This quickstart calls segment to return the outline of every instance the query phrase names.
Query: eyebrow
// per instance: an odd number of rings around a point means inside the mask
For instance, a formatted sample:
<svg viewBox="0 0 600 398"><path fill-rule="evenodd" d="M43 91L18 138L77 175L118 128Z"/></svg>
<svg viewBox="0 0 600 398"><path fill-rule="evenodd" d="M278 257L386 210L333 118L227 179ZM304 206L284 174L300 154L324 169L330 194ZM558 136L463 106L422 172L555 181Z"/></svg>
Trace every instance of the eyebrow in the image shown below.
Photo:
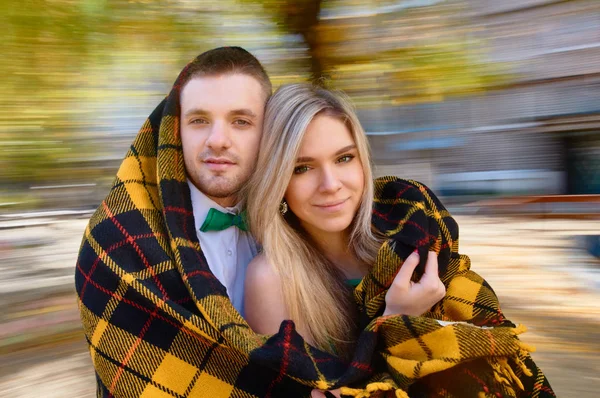
<svg viewBox="0 0 600 398"><path fill-rule="evenodd" d="M252 110L245 108L241 108L239 109L235 109L228 112L228 116L240 115L245 116L252 118L256 118L257 116ZM197 108L193 108L184 113L184 118L194 115L208 115L212 114L208 111L203 109Z"/></svg>
<svg viewBox="0 0 600 398"><path fill-rule="evenodd" d="M193 108L184 113L184 118L186 118L193 115L206 115L210 113L202 109L197 108Z"/></svg>
<svg viewBox="0 0 600 398"><path fill-rule="evenodd" d="M252 118L256 118L258 116L251 110L246 108L242 108L240 109L236 109L229 112L227 113L230 115L242 115L247 116Z"/></svg>
<svg viewBox="0 0 600 398"><path fill-rule="evenodd" d="M340 155L345 152L352 150L352 149L356 149L356 145L355 144L351 144L340 149L336 152L334 156ZM309 162L314 161L314 158L310 157L298 157L296 162L299 163Z"/></svg>

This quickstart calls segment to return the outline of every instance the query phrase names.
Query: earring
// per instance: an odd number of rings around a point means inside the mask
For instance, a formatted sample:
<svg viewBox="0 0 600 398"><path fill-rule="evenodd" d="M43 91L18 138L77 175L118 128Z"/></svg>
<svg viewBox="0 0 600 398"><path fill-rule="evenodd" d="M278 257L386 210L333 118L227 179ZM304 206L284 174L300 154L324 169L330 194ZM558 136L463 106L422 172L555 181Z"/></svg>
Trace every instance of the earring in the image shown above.
<svg viewBox="0 0 600 398"><path fill-rule="evenodd" d="M288 205L286 201L284 200L281 201L279 208L279 213L280 211L281 215L285 215L287 213L288 209Z"/></svg>

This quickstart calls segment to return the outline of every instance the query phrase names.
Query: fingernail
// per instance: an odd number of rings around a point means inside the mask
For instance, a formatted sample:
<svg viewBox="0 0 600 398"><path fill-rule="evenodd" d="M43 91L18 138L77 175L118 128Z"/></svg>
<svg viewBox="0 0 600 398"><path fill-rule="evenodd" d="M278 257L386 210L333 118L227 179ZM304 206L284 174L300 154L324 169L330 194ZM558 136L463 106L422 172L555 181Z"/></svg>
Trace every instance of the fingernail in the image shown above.
<svg viewBox="0 0 600 398"><path fill-rule="evenodd" d="M410 254L414 253L418 253L418 249L416 249Z"/></svg>

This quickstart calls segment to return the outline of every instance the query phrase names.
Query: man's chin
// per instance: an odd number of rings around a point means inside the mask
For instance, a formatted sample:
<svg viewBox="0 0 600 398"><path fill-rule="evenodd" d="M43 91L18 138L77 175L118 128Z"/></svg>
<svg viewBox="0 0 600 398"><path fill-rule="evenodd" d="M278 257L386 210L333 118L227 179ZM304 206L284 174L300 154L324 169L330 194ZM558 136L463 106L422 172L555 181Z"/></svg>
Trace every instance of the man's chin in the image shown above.
<svg viewBox="0 0 600 398"><path fill-rule="evenodd" d="M208 196L215 198L227 198L236 195L239 191L240 187L230 181L218 182L212 181L208 184L204 184L199 188L202 192Z"/></svg>
<svg viewBox="0 0 600 398"><path fill-rule="evenodd" d="M203 176L209 178L194 178L192 181L199 190L206 195L212 198L228 198L237 195L242 185L239 183L240 179L236 176L232 176L225 173L216 173L200 169L196 175L196 177Z"/></svg>

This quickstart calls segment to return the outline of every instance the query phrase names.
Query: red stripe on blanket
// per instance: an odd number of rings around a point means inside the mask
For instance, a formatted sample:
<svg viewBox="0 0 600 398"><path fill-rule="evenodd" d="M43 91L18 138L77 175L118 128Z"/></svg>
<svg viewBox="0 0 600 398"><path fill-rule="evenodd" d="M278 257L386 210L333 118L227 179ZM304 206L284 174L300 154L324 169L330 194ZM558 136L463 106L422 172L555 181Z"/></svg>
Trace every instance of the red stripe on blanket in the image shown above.
<svg viewBox="0 0 600 398"><path fill-rule="evenodd" d="M144 325L139 334L137 339L132 345L121 363L118 371L113 380L109 389L109 397L112 397L112 393L114 390L117 382L121 376L123 372L125 367L133 355L135 351L140 344L145 334L149 328L151 323L157 315L158 307L156 304L155 307L149 318Z"/></svg>
<svg viewBox="0 0 600 398"><path fill-rule="evenodd" d="M110 296L116 298L121 301L139 310L147 313L152 314L153 312L131 300L127 299L122 296L117 294L102 286L97 283L88 276L78 264L77 267L84 277L95 287ZM183 325L179 323L174 322L169 319L157 314L155 317L177 328L181 331L195 339L200 342L206 342L202 337L197 335L194 331L188 329Z"/></svg>
<svg viewBox="0 0 600 398"><path fill-rule="evenodd" d="M137 244L133 238L119 222L114 216L107 205L105 201L103 201L102 204L109 217L113 223L121 232L127 239L136 252L140 257L144 265L150 272L157 286L163 295L163 299L168 299L168 295L162 284L150 264L148 260L141 249Z"/></svg>
<svg viewBox="0 0 600 398"><path fill-rule="evenodd" d="M167 206L164 208L165 212L169 211L186 215L187 216L192 216L193 214L193 212L185 209L183 208L171 206Z"/></svg>
<svg viewBox="0 0 600 398"><path fill-rule="evenodd" d="M284 348L283 353L282 364L280 368L280 371L277 377L271 384L264 398L270 398L272 393L273 388L282 380L286 372L289 365L289 356L290 344L292 328L292 323L287 323L285 330L283 346Z"/></svg>

